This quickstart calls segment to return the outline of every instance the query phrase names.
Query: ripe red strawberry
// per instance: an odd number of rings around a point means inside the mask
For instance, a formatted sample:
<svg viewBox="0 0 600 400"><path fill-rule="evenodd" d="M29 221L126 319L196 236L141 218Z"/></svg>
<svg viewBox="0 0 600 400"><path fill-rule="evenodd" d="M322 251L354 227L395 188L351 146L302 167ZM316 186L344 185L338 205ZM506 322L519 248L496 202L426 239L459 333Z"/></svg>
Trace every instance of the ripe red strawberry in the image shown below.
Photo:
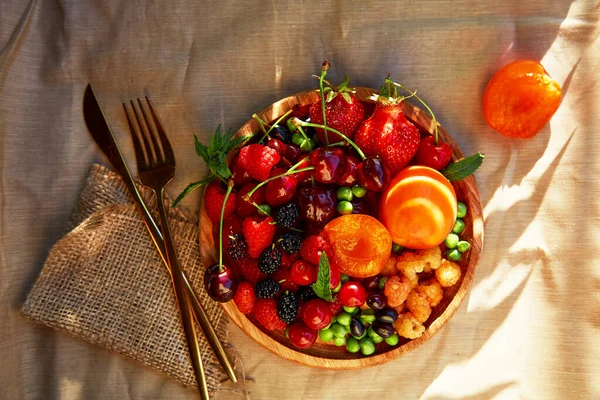
<svg viewBox="0 0 600 400"><path fill-rule="evenodd" d="M248 314L252 312L256 301L256 298L253 287L250 283L246 282L241 282L238 286L236 293L233 298L238 310L244 314Z"/></svg>
<svg viewBox="0 0 600 400"><path fill-rule="evenodd" d="M349 77L336 89L332 88L326 94L325 113L328 126L339 131L348 137L352 139L358 126L364 117L364 108L361 102L352 94L352 90L348 88ZM321 99L310 107L309 113L311 121L318 124L323 124L323 117ZM318 128L316 129L320 142L326 143L325 134L331 144L343 140L340 136L328 131L327 133L322 129Z"/></svg>
<svg viewBox="0 0 600 400"><path fill-rule="evenodd" d="M239 167L248 172L251 177L260 181L266 180L269 176L272 167L280 161L280 154L275 150L266 146L258 144L252 144L242 148L239 153L237 161Z"/></svg>
<svg viewBox="0 0 600 400"><path fill-rule="evenodd" d="M240 273L245 280L253 284L255 284L259 281L266 279L267 276L258 268L258 262L254 259L246 258L236 263L238 265Z"/></svg>
<svg viewBox="0 0 600 400"><path fill-rule="evenodd" d="M277 301L274 299L258 299L255 304L254 308L253 313L256 318L261 325L268 330L285 330L287 326L285 322L281 321L278 316L277 307Z"/></svg>
<svg viewBox="0 0 600 400"><path fill-rule="evenodd" d="M207 214L210 220L214 223L219 223L221 215L221 212L225 196L226 190L217 180L212 181L206 189L205 197L204 201ZM232 192L229 196L225 208L224 219L226 219L232 215L236 209L237 195Z"/></svg>
<svg viewBox="0 0 600 400"><path fill-rule="evenodd" d="M249 256L253 258L258 258L263 249L271 245L276 231L276 226L272 217L269 216L265 218L257 217L248 217L243 222L243 233L248 245L247 251Z"/></svg>
<svg viewBox="0 0 600 400"><path fill-rule="evenodd" d="M395 85L386 82L380 90L380 96L372 116L362 122L356 132L354 141L368 157L380 157L391 172L391 176L396 175L410 160L415 154L419 146L420 136L419 129L407 120L403 112L402 97L395 96Z"/></svg>
<svg viewBox="0 0 600 400"><path fill-rule="evenodd" d="M330 261L333 256L333 250L330 244L322 235L316 235L307 237L302 244L301 248L300 253L303 259L315 265L319 265L320 258L323 251L325 251Z"/></svg>
<svg viewBox="0 0 600 400"><path fill-rule="evenodd" d="M248 201L244 200L244 196L252 190L256 185L256 183L248 183L242 187L238 194L237 210L235 210L236 214L243 218L251 216L257 214L258 212L257 208ZM265 186L262 186L254 192L249 200L259 205L265 203Z"/></svg>

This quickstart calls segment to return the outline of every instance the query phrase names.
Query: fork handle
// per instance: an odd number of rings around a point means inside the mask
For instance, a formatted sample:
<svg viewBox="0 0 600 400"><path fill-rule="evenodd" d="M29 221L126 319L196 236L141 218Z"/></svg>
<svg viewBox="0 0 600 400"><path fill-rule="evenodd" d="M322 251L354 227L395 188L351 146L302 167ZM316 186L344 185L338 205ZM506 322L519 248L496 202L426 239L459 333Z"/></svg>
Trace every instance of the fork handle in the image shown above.
<svg viewBox="0 0 600 400"><path fill-rule="evenodd" d="M186 280L180 267L170 230L163 200L163 189L157 195L157 200L164 240L167 259L171 270L171 274L173 281L174 289L181 314L185 334L198 386L202 399L208 400L209 396L205 373L203 367L198 339L193 320L193 311L190 299L184 289L186 286Z"/></svg>

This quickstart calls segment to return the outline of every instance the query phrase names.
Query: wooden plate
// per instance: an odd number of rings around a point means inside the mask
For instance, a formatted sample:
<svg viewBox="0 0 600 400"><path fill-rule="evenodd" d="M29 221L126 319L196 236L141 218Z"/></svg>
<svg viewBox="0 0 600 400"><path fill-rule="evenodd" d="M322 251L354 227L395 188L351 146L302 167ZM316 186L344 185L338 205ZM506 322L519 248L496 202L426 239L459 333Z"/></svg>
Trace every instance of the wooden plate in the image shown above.
<svg viewBox="0 0 600 400"><path fill-rule="evenodd" d="M233 301L223 304L223 308L232 321L254 340L280 357L309 366L330 369L357 369L377 365L394 359L420 346L436 334L448 321L457 310L471 284L475 274L483 243L483 222L481 201L475 178L471 176L465 180L453 183L458 199L467 205L469 211L464 219L466 227L461 236L471 243L471 248L462 258L459 263L463 273L460 281L451 288L445 290L444 297L440 304L435 308L425 325L428 329L420 338L413 340L401 339L399 345L391 347L383 343L377 345L377 351L374 355L366 357L359 354L352 354L346 351L345 346L339 347L317 341L311 348L303 350L297 349L288 341L283 332L268 332L252 317L248 317L238 311ZM319 93L313 90L299 93L280 100L257 114L265 121L274 121L296 104L304 105L313 103L319 99ZM200 241L201 255L206 266L216 262L218 256L212 232L213 228L202 203L200 213ZM404 110L407 118L423 131L434 132L433 122L423 110L405 101ZM464 158L463 154L450 135L443 127L439 126L440 139L452 147L454 160ZM255 119L249 119L235 135L249 135L260 130ZM356 96L365 102L376 90L367 88L356 88Z"/></svg>

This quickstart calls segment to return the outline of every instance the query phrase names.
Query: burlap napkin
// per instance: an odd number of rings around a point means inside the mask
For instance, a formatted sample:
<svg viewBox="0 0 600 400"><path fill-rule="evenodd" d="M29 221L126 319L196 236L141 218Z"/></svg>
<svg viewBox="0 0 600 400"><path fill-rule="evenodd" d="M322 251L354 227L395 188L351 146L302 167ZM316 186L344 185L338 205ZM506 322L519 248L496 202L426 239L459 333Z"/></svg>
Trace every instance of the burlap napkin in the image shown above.
<svg viewBox="0 0 600 400"><path fill-rule="evenodd" d="M94 165L81 194L72 221L72 230L52 248L40 274L28 295L21 311L23 315L44 325L66 331L90 342L115 351L164 372L187 386L196 386L193 370L169 274L158 253L119 176L99 165ZM202 288L203 267L199 255L197 217L178 209L171 209L169 218L181 263L195 288L217 333L230 353L223 313L219 305L210 299ZM227 378L198 326L202 357L210 390L214 391ZM147 190L141 188L143 198L155 209L155 202Z"/></svg>

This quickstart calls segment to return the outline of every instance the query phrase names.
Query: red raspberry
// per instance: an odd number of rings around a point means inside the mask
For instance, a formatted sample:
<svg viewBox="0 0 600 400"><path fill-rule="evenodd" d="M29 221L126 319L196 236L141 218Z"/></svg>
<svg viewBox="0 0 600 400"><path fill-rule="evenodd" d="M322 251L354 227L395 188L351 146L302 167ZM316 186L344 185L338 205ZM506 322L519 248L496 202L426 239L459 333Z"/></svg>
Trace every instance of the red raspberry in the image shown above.
<svg viewBox="0 0 600 400"><path fill-rule="evenodd" d="M244 279L253 284L266 278L265 274L259 270L257 260L253 259L245 258L237 263L239 267L239 272L244 278Z"/></svg>
<svg viewBox="0 0 600 400"><path fill-rule="evenodd" d="M285 330L287 326L284 322L279 319L277 309L277 301L274 299L258 299L255 304L254 308L253 313L256 318L261 325L268 330Z"/></svg>
<svg viewBox="0 0 600 400"><path fill-rule="evenodd" d="M238 195L238 199L237 208L235 211L238 216L245 218L257 214L257 209L251 202L253 202L259 205L265 202L265 186L261 187L254 192L250 198L250 202L245 200L243 196L250 192L256 185L255 183L248 183L239 191Z"/></svg>
<svg viewBox="0 0 600 400"><path fill-rule="evenodd" d="M248 217L243 222L243 234L248 244L248 248L247 251L249 256L253 258L258 258L263 249L271 245L276 231L276 226L272 217L260 218L262 217Z"/></svg>
<svg viewBox="0 0 600 400"><path fill-rule="evenodd" d="M252 144L242 148L239 153L237 161L240 167L247 171L251 177L260 181L266 180L269 176L270 172L274 165L280 161L280 154L275 150L266 146L258 144Z"/></svg>
<svg viewBox="0 0 600 400"><path fill-rule="evenodd" d="M278 269L274 274L273 272L272 278L276 281L280 283L281 287L281 294L287 290L291 292L295 292L300 287L291 280L290 271L288 268L283 268Z"/></svg>
<svg viewBox="0 0 600 400"><path fill-rule="evenodd" d="M256 298L253 287L250 283L246 282L241 282L238 286L236 293L233 299L239 311L245 314L251 313L254 307L256 300Z"/></svg>
<svg viewBox="0 0 600 400"><path fill-rule="evenodd" d="M206 190L204 201L205 206L208 217L213 223L217 223L220 221L221 213L226 191L220 183L221 182L215 180L209 184ZM226 219L232 215L236 209L237 195L232 192L229 196L225 208L224 219Z"/></svg>
<svg viewBox="0 0 600 400"><path fill-rule="evenodd" d="M303 259L315 265L319 265L320 258L323 251L325 251L330 261L333 255L333 251L330 244L324 237L320 235L310 236L305 239L301 246L300 253Z"/></svg>

